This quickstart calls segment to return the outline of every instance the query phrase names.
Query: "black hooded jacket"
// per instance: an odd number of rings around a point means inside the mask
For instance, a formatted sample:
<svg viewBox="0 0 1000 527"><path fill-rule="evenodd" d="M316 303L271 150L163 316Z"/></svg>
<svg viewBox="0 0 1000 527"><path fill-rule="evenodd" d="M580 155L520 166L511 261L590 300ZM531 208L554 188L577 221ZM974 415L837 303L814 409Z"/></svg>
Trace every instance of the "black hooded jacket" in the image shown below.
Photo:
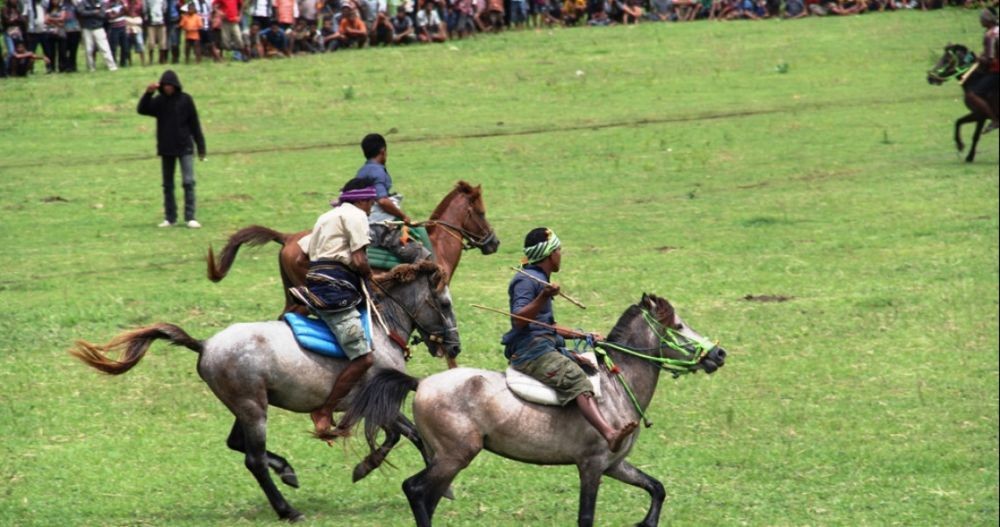
<svg viewBox="0 0 1000 527"><path fill-rule="evenodd" d="M166 70L160 80L159 95L154 97L153 93L146 92L140 100L137 109L139 114L155 117L157 122L157 153L161 156L179 156L193 154L193 145L196 145L199 156L203 158L206 153L206 147L194 101L191 96L183 92L178 76L171 70ZM168 84L173 85L176 89L174 94L170 96L164 95L162 86Z"/></svg>

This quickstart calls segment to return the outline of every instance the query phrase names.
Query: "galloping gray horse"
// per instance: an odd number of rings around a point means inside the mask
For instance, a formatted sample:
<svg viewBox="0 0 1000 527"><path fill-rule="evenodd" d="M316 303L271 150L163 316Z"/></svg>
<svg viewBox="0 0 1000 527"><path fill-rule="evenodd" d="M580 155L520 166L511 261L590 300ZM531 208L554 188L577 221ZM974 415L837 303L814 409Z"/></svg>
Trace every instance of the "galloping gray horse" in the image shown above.
<svg viewBox="0 0 1000 527"><path fill-rule="evenodd" d="M164 339L199 353L197 372L217 397L237 417L226 446L245 454L245 462L280 518L295 521L303 516L283 498L267 471L269 467L274 470L285 484L298 488L297 476L288 462L281 456L266 450L267 409L269 405L305 414L323 404L335 379L348 361L311 353L301 349L287 324L280 321L233 324L205 341L194 339L177 325L160 323L124 333L102 346L79 341L71 353L88 365L109 374L123 374L138 363L154 340ZM398 267L377 279L383 292L382 311L393 332L407 336L415 329L429 342L441 347L443 352L453 356L461 350L449 291L438 266L429 261ZM405 369L403 350L376 326L372 333L376 369ZM405 418L399 413L386 426L386 436L394 435L397 442ZM123 357L118 361L108 358L106 353L124 348Z"/></svg>
<svg viewBox="0 0 1000 527"><path fill-rule="evenodd" d="M582 526L592 526L600 477L605 475L645 490L651 495L651 505L640 526L657 526L665 493L663 484L625 461L639 433L630 437L620 452L612 453L599 433L574 409L530 403L515 396L506 385L504 373L459 367L418 380L399 371L380 370L354 399L347 412L352 418L365 417L368 442L374 448L375 427L392 421L408 391L416 390L413 406L414 419L426 446L432 451L430 465L402 483L418 526L430 526L436 506L456 475L483 449L511 459L542 465L577 465L581 481L578 523ZM711 374L725 363L725 351L692 330L677 316L669 301L645 294L639 304L627 308L604 343L597 343L609 360L600 371L602 397L598 405L614 429L643 415L654 393L661 368L678 374L700 370ZM640 410L632 403L625 386L630 387ZM609 363L612 370L620 370L624 383L608 370Z"/></svg>

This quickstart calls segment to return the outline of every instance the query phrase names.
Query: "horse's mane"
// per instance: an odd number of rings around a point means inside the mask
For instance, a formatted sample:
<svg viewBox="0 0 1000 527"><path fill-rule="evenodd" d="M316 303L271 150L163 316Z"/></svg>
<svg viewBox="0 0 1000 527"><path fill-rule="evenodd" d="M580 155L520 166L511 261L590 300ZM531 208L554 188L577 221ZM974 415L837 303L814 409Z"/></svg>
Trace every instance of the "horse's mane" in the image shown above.
<svg viewBox="0 0 1000 527"><path fill-rule="evenodd" d="M633 304L621 315L618 321L613 328L607 338L608 342L623 342L627 336L626 331L632 320L641 314L641 308L637 305Z"/></svg>
<svg viewBox="0 0 1000 527"><path fill-rule="evenodd" d="M465 181L461 179L438 205L429 218L433 220L440 218L445 212L451 203L451 199L455 194L460 193L468 195L469 201L475 205L477 213L484 213L484 210L478 210L482 208L482 203L480 199L481 193L481 189L473 186Z"/></svg>
<svg viewBox="0 0 1000 527"><path fill-rule="evenodd" d="M401 264L384 273L377 275L374 279L383 287L388 288L395 284L403 284L411 282L426 273L433 273L432 278L432 282L436 290L440 291L444 286L444 281L440 279L443 275L441 267L431 260L423 260L418 262L410 264Z"/></svg>

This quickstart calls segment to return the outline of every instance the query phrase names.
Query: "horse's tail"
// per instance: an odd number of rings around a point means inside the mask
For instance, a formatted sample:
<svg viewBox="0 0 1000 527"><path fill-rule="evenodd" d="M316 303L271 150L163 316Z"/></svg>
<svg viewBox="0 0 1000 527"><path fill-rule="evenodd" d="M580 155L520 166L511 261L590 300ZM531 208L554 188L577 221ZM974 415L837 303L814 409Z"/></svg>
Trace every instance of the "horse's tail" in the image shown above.
<svg viewBox="0 0 1000 527"><path fill-rule="evenodd" d="M259 225L252 225L238 231L232 235L220 253L218 263L216 263L213 250L210 245L207 256L208 278L214 282L219 282L226 276L234 260L241 245L259 246L273 241L284 246L290 235Z"/></svg>
<svg viewBox="0 0 1000 527"><path fill-rule="evenodd" d="M351 401L341 419L342 423L356 423L364 418L366 440L373 454L377 449L376 438L379 431L393 426L401 412L401 406L410 391L416 391L420 380L401 371L393 369L383 369L378 371L365 383L357 394Z"/></svg>
<svg viewBox="0 0 1000 527"><path fill-rule="evenodd" d="M108 374L117 375L127 372L141 360L152 343L156 340L161 339L168 340L171 344L184 346L200 354L203 349L203 342L192 337L179 327L175 325L166 323L158 323L121 334L104 345L97 345L81 340L77 341L75 347L68 352L89 366ZM120 348L125 348L120 360L115 360L108 357L107 353Z"/></svg>

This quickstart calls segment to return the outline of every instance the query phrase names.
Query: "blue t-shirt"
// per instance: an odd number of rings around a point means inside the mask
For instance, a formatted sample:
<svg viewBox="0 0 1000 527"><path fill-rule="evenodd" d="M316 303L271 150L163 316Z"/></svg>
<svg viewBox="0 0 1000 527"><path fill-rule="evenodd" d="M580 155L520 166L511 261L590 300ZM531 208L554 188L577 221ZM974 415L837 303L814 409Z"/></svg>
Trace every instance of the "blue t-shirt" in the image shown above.
<svg viewBox="0 0 1000 527"><path fill-rule="evenodd" d="M565 341L552 329L530 323L520 328L515 326L512 319L512 328L503 336L501 343L505 345L505 356L509 359L511 355L528 344L536 337L544 337L553 341L554 345L552 349L544 349L532 356L519 356L519 361L526 361L537 357L555 348L565 346ZM515 314L529 304L544 290L545 286L520 273L516 273L510 283L508 288L510 313ZM551 325L555 325L552 303L552 299L548 297L534 320ZM548 278L538 266L526 266L524 270L539 279L548 282Z"/></svg>
<svg viewBox="0 0 1000 527"><path fill-rule="evenodd" d="M376 199L380 199L391 196L392 184L392 179L384 165L372 160L368 160L357 172L355 179L367 179L371 181L375 188L376 192ZM373 207L369 220L370 224L385 221L394 221L399 220L395 216L384 211L376 201ZM401 196L392 196L398 207L400 201L402 200Z"/></svg>

